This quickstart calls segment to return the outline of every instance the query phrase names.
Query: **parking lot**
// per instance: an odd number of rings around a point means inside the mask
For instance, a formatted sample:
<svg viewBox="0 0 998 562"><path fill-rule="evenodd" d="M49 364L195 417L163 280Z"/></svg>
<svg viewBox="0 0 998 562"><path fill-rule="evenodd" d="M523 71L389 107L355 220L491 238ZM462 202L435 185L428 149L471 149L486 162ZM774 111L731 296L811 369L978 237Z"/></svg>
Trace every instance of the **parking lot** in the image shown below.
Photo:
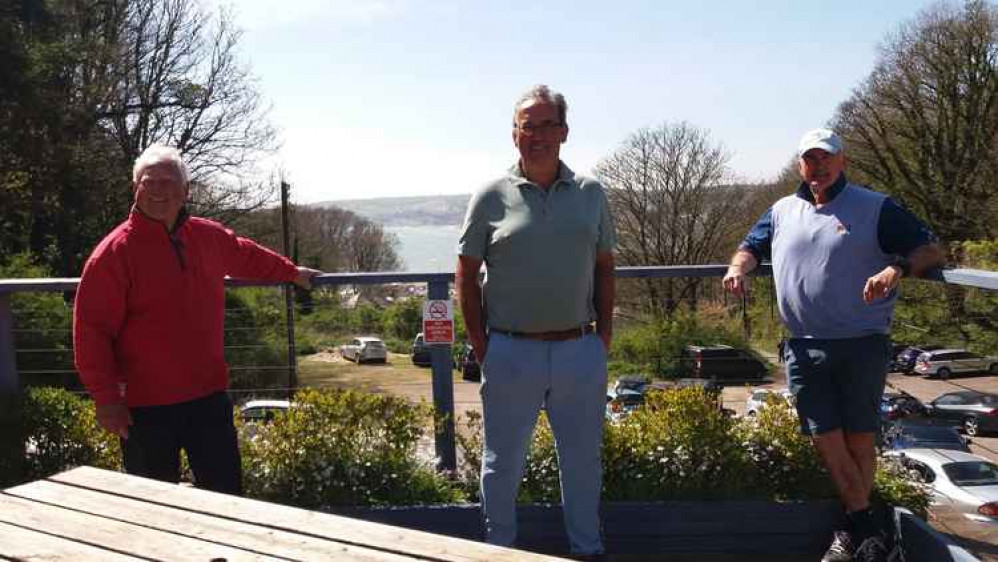
<svg viewBox="0 0 998 562"><path fill-rule="evenodd" d="M959 543L973 552L982 560L998 562L998 525L970 521L947 506L934 506L930 514L930 521L936 529L949 535ZM900 373L891 373L888 377L888 388L900 392L906 392L925 403L947 392L969 390L998 394L998 376L983 374L946 380L928 379L921 376L906 376ZM976 454L998 464L998 434L973 437L970 448ZM724 389L725 406L734 410L740 415L744 412L746 398L753 388L745 386L729 386ZM787 385L781 373L776 375L772 383L763 386L770 388L781 388Z"/></svg>
<svg viewBox="0 0 998 562"><path fill-rule="evenodd" d="M432 402L430 369L414 367L407 355L389 354L388 362L383 365L359 365L344 361L334 353L321 353L304 360L301 367L303 383L309 386L352 388L376 392L386 392L403 396L417 402L421 400ZM970 521L946 508L933 509L932 523L938 529L949 534L976 553L983 560L998 562L998 526ZM904 391L923 401L929 401L946 392L969 389L998 394L998 377L992 375L970 376L941 381L892 373L888 379L888 386L896 391ZM454 384L455 409L459 419L470 410L481 411L479 384L461 380L460 374L455 373ZM754 387L746 385L732 385L724 388L723 395L725 406L740 415L744 413L746 400ZM975 453L998 463L998 435L974 437L971 447ZM772 380L763 386L770 388L786 387L782 372L777 372ZM432 444L428 439L424 445L427 454L432 456Z"/></svg>
<svg viewBox="0 0 998 562"><path fill-rule="evenodd" d="M906 392L923 402L928 402L944 393L962 390L974 390L998 395L998 376L985 374L966 376L946 380L928 379L921 376L906 376L899 373L890 373L887 383L889 389ZM972 437L971 448L974 453L998 463L998 434ZM753 387L741 386L727 386L723 392L725 407L732 409L739 415L744 414L745 402ZM781 388L787 385L781 373L776 375L771 383L763 386L767 388Z"/></svg>
<svg viewBox="0 0 998 562"><path fill-rule="evenodd" d="M409 356L391 353L385 365L359 365L344 361L334 353L320 353L302 362L301 375L304 385L315 386L352 387L378 392L388 392L406 397L417 402L422 399L432 402L432 391L430 385L430 369L412 366ZM888 386L894 390L907 392L925 403L944 393L959 390L974 390L998 394L998 375L967 376L944 381L892 373L888 378ZM479 384L462 381L459 374L455 372L454 401L459 417L469 410L480 410ZM724 405L739 415L744 414L746 400L754 387L743 385L729 385L723 390ZM998 434L974 437L970 447L975 453L998 463ZM776 372L772 381L762 386L769 388L781 388L787 386L782 372Z"/></svg>
<svg viewBox="0 0 998 562"><path fill-rule="evenodd" d="M897 390L906 392L924 402L930 401L943 393L961 390L974 390L998 395L998 377L992 375L968 376L944 381L924 378L920 376L907 376L897 373L892 373L888 379L888 385ZM971 448L974 453L998 463L998 435L977 436L972 439Z"/></svg>

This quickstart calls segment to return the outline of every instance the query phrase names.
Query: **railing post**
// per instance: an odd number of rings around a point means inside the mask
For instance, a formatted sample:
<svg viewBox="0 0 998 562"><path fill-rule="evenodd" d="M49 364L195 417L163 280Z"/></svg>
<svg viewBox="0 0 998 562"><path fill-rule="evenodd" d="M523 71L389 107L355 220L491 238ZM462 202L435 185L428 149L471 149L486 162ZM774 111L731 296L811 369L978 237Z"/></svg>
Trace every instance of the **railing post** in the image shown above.
<svg viewBox="0 0 998 562"><path fill-rule="evenodd" d="M456 468L455 419L453 379L452 345L430 345L432 368L432 383L433 397L436 415L435 434L435 450L438 461L437 469L452 471ZM433 280L428 283L427 298L431 300L449 300L449 283L445 280Z"/></svg>
<svg viewBox="0 0 998 562"><path fill-rule="evenodd" d="M19 391L20 386L15 358L14 334L13 329L14 328L10 293L0 293L0 395L11 395Z"/></svg>
<svg viewBox="0 0 998 562"><path fill-rule="evenodd" d="M752 284L752 279L746 279L745 282L747 285L741 296L741 308L743 327L743 336L746 342L751 341L751 325L748 311L749 303L749 296L750 292L749 288Z"/></svg>

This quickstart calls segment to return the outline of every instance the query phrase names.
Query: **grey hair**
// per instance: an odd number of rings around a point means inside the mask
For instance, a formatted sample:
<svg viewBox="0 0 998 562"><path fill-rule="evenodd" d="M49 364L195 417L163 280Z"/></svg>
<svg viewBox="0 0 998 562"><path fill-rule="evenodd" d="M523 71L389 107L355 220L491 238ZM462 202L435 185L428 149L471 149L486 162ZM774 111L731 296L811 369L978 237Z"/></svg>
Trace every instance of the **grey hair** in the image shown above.
<svg viewBox="0 0 998 562"><path fill-rule="evenodd" d="M190 171L183 159L180 151L175 148L157 144L153 144L146 148L136 160L133 166L133 182L137 183L145 169L154 165L167 164L173 165L180 175L185 185L190 182Z"/></svg>
<svg viewBox="0 0 998 562"><path fill-rule="evenodd" d="M562 124L567 124L567 103L563 94L553 91L546 85L539 84L532 87L519 98L514 107L514 127L516 124L516 117L522 105L530 101L538 101L544 103L555 104L558 110L559 119Z"/></svg>

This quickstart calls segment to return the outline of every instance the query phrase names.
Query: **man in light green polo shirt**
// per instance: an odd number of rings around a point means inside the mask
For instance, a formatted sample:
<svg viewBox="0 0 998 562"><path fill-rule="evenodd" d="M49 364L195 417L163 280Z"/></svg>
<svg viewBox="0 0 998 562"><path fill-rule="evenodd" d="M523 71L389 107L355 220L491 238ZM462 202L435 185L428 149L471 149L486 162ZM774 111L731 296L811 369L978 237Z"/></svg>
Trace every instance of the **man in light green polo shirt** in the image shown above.
<svg viewBox="0 0 998 562"><path fill-rule="evenodd" d="M506 174L475 193L470 201L458 248L457 287L469 338L483 370L482 393L485 431L481 491L488 543L511 546L516 538L515 500L531 435L540 409L544 405L554 433L561 470L561 484L566 527L572 553L583 555L602 553L598 511L602 472L600 455L606 386L606 358L611 339L614 290L614 230L606 195L598 181L574 174L560 159L560 146L568 138L567 107L564 97L545 86L535 86L515 103L512 137L521 159ZM479 271L484 261L486 273L484 283L479 285Z"/></svg>

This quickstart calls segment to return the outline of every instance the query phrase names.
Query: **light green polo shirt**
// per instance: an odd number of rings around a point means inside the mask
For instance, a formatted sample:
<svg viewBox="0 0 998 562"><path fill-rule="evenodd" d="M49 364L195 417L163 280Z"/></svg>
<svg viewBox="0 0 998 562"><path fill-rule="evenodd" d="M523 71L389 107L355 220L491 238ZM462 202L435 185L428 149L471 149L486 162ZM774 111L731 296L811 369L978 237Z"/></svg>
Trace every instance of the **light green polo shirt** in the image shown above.
<svg viewBox="0 0 998 562"><path fill-rule="evenodd" d="M483 288L487 326L492 328L523 332L540 332L569 329L597 319L593 300L596 251L612 251L616 241L613 223L603 187L596 180L576 175L562 162L556 182L547 191L523 177L518 164L513 166L506 175L481 189L471 198L458 245L458 254L483 260L487 266Z"/></svg>

